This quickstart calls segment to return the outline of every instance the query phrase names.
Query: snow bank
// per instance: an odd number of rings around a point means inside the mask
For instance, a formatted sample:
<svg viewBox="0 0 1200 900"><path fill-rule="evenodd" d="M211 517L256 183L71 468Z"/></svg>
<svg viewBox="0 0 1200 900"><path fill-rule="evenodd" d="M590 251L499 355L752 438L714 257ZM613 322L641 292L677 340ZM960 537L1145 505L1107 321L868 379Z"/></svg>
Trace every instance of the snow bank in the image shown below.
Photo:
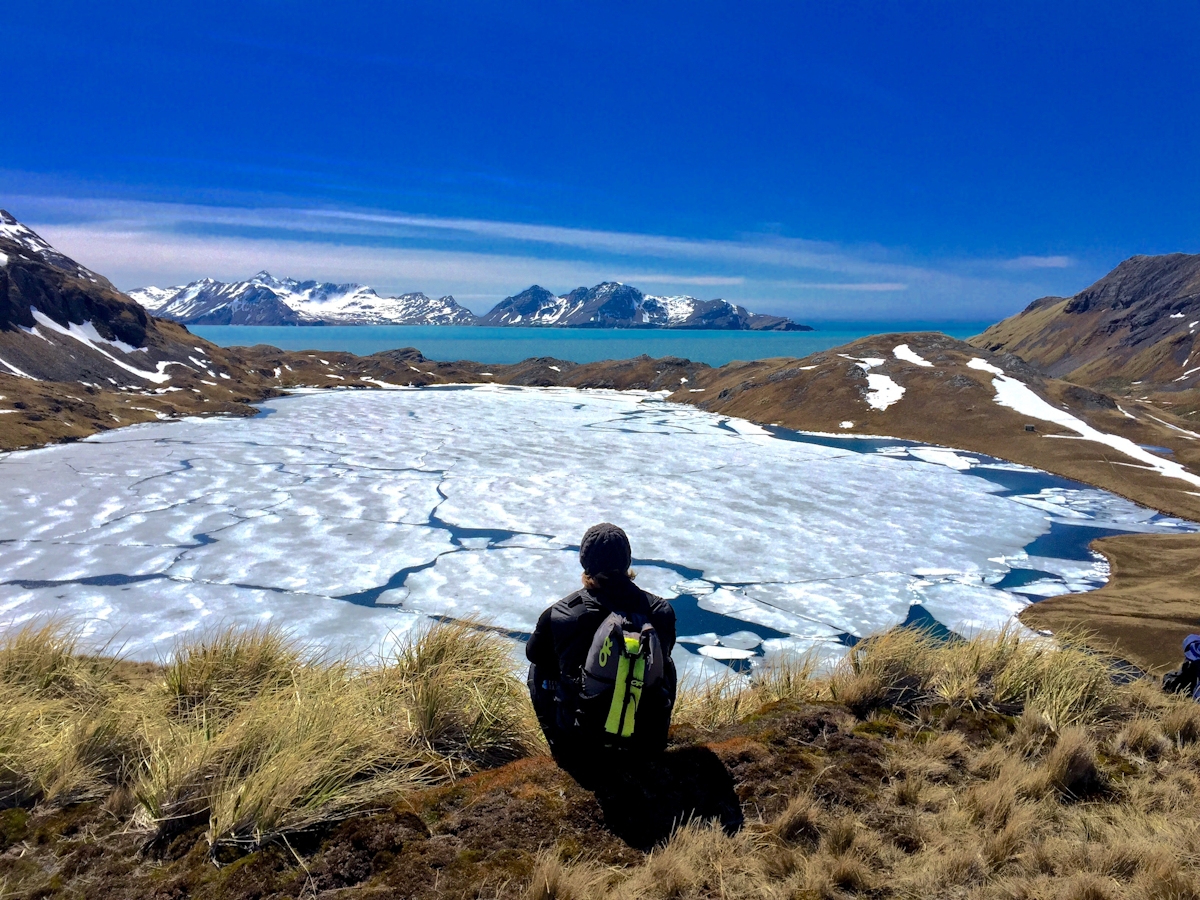
<svg viewBox="0 0 1200 900"><path fill-rule="evenodd" d="M91 321L81 325L70 323L64 327L38 309L31 307L31 311L36 321L45 328L77 341L103 356L116 366L142 379L159 384L169 381L171 376L163 371L151 372L140 369L117 358L97 344L105 343L124 353L131 353L139 349L118 340L109 340L101 337Z"/></svg>
<svg viewBox="0 0 1200 900"><path fill-rule="evenodd" d="M32 380L40 380L19 369L15 366L0 358L0 365L7 369L10 373L18 377L26 378Z"/></svg>
<svg viewBox="0 0 1200 900"><path fill-rule="evenodd" d="M868 404L873 408L883 411L901 399L906 389L898 384L888 376L880 374L869 373L867 377L868 381L868 393L866 399Z"/></svg>
<svg viewBox="0 0 1200 900"><path fill-rule="evenodd" d="M1149 418L1172 430L1182 433L1192 439L1200 439L1200 433L1185 429L1167 422L1151 414L1147 414Z"/></svg>
<svg viewBox="0 0 1200 900"><path fill-rule="evenodd" d="M885 359L876 357L858 358L852 357L846 354L838 354L844 358L854 360L857 366L866 373L868 382L868 392L865 399L870 407L883 411L901 399L906 390L888 376L871 372L871 370L885 364Z"/></svg>
<svg viewBox="0 0 1200 900"><path fill-rule="evenodd" d="M1176 462L1164 459L1126 438L1099 431L1069 412L1054 406L1034 393L1028 386L979 358L974 358L967 364L973 368L987 371L995 375L992 384L996 391L995 402L1028 417L1055 424L1075 432L1078 438L1103 444L1137 461L1167 477L1175 478L1200 487L1200 475L1193 474Z"/></svg>
<svg viewBox="0 0 1200 900"><path fill-rule="evenodd" d="M922 367L932 367L933 364L916 353L906 344L901 344L894 348L893 354L898 359L909 362Z"/></svg>

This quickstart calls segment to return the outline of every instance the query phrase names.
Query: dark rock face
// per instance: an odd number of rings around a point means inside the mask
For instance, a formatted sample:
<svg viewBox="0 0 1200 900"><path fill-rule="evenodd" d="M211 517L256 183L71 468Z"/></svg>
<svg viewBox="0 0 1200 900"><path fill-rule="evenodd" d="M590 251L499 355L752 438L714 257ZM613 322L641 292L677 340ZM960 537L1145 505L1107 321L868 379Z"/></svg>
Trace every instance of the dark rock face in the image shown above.
<svg viewBox="0 0 1200 900"><path fill-rule="evenodd" d="M482 325L505 325L523 321L535 320L546 311L557 307L558 299L552 292L538 285L534 285L517 294L504 299L478 321Z"/></svg>
<svg viewBox="0 0 1200 900"><path fill-rule="evenodd" d="M250 325L293 326L302 323L299 314L283 303L273 291L264 286L247 292L234 301L218 303L209 311L188 318L186 323L196 325Z"/></svg>
<svg viewBox="0 0 1200 900"><path fill-rule="evenodd" d="M606 282L591 288L578 288L566 296L568 309L572 310L561 324L572 326L593 327L618 327L641 323L638 316L644 295L635 288L614 282Z"/></svg>
<svg viewBox="0 0 1200 900"><path fill-rule="evenodd" d="M158 365L175 365L198 353L187 330L155 319L140 305L115 289L110 282L49 246L37 234L0 211L0 364L0 374L21 376L30 381L71 381L151 388L166 381Z"/></svg>
<svg viewBox="0 0 1200 900"><path fill-rule="evenodd" d="M1014 353L1048 375L1111 389L1134 382L1175 392L1200 386L1199 371L1187 362L1195 355L1200 335L1200 254L1178 253L1160 256L1136 256L1124 261L1099 281L1070 298L1045 297L1033 302L1024 311L991 327L971 342L990 351Z"/></svg>
<svg viewBox="0 0 1200 900"><path fill-rule="evenodd" d="M17 260L35 260L71 276L83 279L99 286L115 291L115 287L107 279L88 269L58 251L31 229L21 223L5 210L0 209L0 251Z"/></svg>
<svg viewBox="0 0 1200 900"><path fill-rule="evenodd" d="M548 326L586 328L623 328L652 327L698 329L810 331L811 327L798 324L785 317L753 314L722 299L701 301L688 297L664 297L648 296L632 286L614 282L605 282L592 287L579 287L560 297L537 285L503 300L478 321L483 325Z"/></svg>
<svg viewBox="0 0 1200 900"><path fill-rule="evenodd" d="M108 280L86 269L48 245L36 233L17 222L6 212L0 209L0 252L8 261L0 267L0 332L32 328L37 324L32 312L35 308L62 326L92 322L100 335L106 339L115 339L136 347L144 346L151 317L140 306L118 292Z"/></svg>
<svg viewBox="0 0 1200 900"><path fill-rule="evenodd" d="M1065 314L1080 314L1094 309L1127 310L1136 307L1135 313L1141 313L1142 325L1148 324L1162 314L1170 314L1200 304L1200 254L1193 255L1178 253L1162 256L1135 256L1123 262L1107 276L1073 297L1064 309Z"/></svg>
<svg viewBox="0 0 1200 900"><path fill-rule="evenodd" d="M744 308L734 306L721 299L696 303L692 313L680 328L742 330L747 328L749 315Z"/></svg>
<svg viewBox="0 0 1200 900"><path fill-rule="evenodd" d="M33 328L36 324L31 309L36 308L64 327L72 323L92 322L102 337L119 340L136 347L144 346L150 318L143 309L107 285L93 284L68 275L63 269L35 260L14 259L14 254L8 252L10 263L0 269L0 331L13 331L19 328ZM5 242L0 238L0 252L5 252Z"/></svg>

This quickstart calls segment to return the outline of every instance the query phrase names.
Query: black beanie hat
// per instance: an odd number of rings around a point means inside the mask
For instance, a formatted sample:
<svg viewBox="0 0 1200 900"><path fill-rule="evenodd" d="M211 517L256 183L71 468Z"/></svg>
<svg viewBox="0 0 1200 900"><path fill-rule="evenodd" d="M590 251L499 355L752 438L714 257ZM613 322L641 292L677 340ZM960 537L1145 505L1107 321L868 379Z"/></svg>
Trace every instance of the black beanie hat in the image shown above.
<svg viewBox="0 0 1200 900"><path fill-rule="evenodd" d="M632 560L631 549L628 537L622 529L610 523L601 523L588 529L580 543L580 562L585 573L592 575L628 571Z"/></svg>

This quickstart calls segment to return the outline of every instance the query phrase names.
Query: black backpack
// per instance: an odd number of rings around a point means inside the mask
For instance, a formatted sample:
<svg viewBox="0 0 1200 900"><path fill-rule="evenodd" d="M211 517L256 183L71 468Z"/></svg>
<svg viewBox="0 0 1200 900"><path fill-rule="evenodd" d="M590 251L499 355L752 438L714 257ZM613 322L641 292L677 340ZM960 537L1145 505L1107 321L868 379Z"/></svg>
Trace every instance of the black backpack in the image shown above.
<svg viewBox="0 0 1200 900"><path fill-rule="evenodd" d="M648 731L657 731L665 713L669 715L670 700L665 682L666 662L660 640L654 627L645 617L614 612L605 618L597 629L583 665L577 724L585 733L597 735L605 744L618 746L654 737Z"/></svg>

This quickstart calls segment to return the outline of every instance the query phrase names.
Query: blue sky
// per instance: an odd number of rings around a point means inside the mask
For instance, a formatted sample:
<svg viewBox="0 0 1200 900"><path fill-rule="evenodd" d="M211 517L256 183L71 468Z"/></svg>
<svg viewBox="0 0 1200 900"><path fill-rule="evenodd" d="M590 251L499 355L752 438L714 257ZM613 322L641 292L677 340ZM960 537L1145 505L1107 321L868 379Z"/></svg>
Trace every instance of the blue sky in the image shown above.
<svg viewBox="0 0 1200 900"><path fill-rule="evenodd" d="M535 281L560 292L610 278L653 292L719 296L803 320L990 320L1012 313L1039 295L1077 292L1129 254L1200 250L1200 71L1194 58L1200 3L880 2L698 3L315 3L286 0L98 4L44 1L9 5L0 18L6 90L0 122L0 204L124 288L201 277L240 278L266 267L278 275L361 281L390 292L452 293L477 311Z"/></svg>

